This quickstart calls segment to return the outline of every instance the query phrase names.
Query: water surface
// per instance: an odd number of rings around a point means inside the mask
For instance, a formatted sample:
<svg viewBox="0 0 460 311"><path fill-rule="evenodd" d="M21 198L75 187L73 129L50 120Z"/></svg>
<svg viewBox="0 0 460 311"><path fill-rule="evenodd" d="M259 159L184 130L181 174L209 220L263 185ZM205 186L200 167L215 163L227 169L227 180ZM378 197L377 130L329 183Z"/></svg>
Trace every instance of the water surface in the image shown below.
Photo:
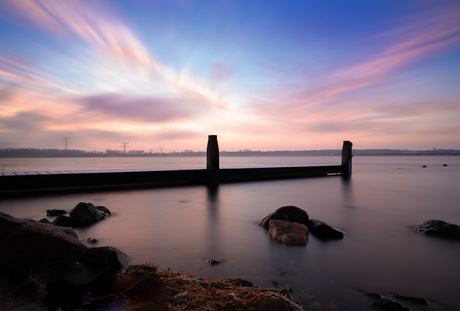
<svg viewBox="0 0 460 311"><path fill-rule="evenodd" d="M76 230L81 240L91 237L99 240L98 246L111 245L131 255L133 264L150 262L166 268L211 278L245 278L262 287L273 287L273 281L279 282L279 287L292 288L294 297L308 310L368 310L371 299L362 292L377 292L387 295L398 294L426 298L432 302L429 310L459 310L458 279L460 272L460 243L424 236L413 231L412 227L428 219L437 219L460 224L460 193L458 189L460 174L460 157L393 156L389 157L354 157L352 177L347 181L338 176L275 181L253 182L220 185L215 193L204 186L199 186L43 196L30 198L1 199L0 211L19 217L38 219L45 217L45 210L53 208L70 210L80 201L106 206L113 212L113 216L89 228ZM344 240L323 242L310 235L307 247L290 247L271 241L266 231L256 224L260 219L283 205L295 205L307 211L309 215L345 231ZM247 158L225 157L221 159L221 167L277 166L275 162L285 165L313 164L312 157ZM204 158L172 158L175 163L166 163L181 168L204 168ZM316 164L337 164L341 159L324 157ZM210 266L206 259L220 260L221 264ZM427 310L426 308L405 303L414 310ZM145 163L133 162L145 169Z"/></svg>

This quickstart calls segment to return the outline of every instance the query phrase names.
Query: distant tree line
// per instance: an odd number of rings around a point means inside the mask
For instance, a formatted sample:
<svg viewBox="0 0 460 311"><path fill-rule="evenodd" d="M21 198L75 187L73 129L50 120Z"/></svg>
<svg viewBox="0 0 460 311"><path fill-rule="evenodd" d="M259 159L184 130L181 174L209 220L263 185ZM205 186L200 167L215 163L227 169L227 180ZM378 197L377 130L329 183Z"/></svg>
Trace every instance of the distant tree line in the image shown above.
<svg viewBox="0 0 460 311"><path fill-rule="evenodd" d="M52 149L16 148L9 148L7 149L0 149L0 157L7 158L34 157L148 157L169 156L173 157L178 156L204 156L207 154L203 151L199 151L185 150L180 152L158 153L146 152L142 150L132 150L125 152L117 150L94 151L74 150ZM326 150L281 151L253 151L249 150L229 151L221 151L220 156L341 156L341 150L337 149L328 149ZM352 154L359 156L388 155L460 155L460 150L450 149L414 150L384 149L354 149Z"/></svg>

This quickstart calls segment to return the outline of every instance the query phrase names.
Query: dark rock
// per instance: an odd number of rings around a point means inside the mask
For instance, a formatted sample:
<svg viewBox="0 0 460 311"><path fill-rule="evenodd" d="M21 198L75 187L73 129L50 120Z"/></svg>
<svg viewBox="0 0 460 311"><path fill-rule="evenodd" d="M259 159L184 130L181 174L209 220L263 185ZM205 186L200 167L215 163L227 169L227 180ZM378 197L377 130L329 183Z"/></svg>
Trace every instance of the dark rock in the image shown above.
<svg viewBox="0 0 460 311"><path fill-rule="evenodd" d="M294 206L285 206L278 208L275 212L270 214L260 221L258 224L268 230L269 226L270 220L284 220L292 222L296 222L307 226L308 224L309 217L306 211Z"/></svg>
<svg viewBox="0 0 460 311"><path fill-rule="evenodd" d="M385 297L382 298L372 303L371 304L372 307L384 310L397 311L410 311L411 309L389 298Z"/></svg>
<svg viewBox="0 0 460 311"><path fill-rule="evenodd" d="M211 265L214 265L222 263L220 262L222 261L218 261L213 259L209 259L205 261Z"/></svg>
<svg viewBox="0 0 460 311"><path fill-rule="evenodd" d="M93 238L88 238L87 237L86 242L91 244L95 244L99 241L97 239Z"/></svg>
<svg viewBox="0 0 460 311"><path fill-rule="evenodd" d="M27 266L36 265L42 262L56 258L62 258L73 259L78 257L84 253L87 249L85 245L79 241L77 235L72 229L59 227L49 224L31 220L18 219L6 214L0 212L0 264L12 264L20 266Z"/></svg>
<svg viewBox="0 0 460 311"><path fill-rule="evenodd" d="M65 210L55 209L48 209L50 210L46 210L47 217L48 216L52 217L54 216L63 215L67 213Z"/></svg>
<svg viewBox="0 0 460 311"><path fill-rule="evenodd" d="M379 293L372 293L368 292L370 293L365 293L365 295L370 297L375 300L378 300L383 298L383 296Z"/></svg>
<svg viewBox="0 0 460 311"><path fill-rule="evenodd" d="M104 219L109 215L110 211L104 207L99 207L99 208L90 203L81 202L75 206L72 210L69 215L72 218L80 220L88 224L92 224Z"/></svg>
<svg viewBox="0 0 460 311"><path fill-rule="evenodd" d="M272 219L269 223L269 233L271 237L277 241L290 245L303 246L307 244L308 228L303 224L282 220L276 220Z"/></svg>
<svg viewBox="0 0 460 311"><path fill-rule="evenodd" d="M79 261L84 264L94 267L98 271L100 275L111 275L121 270L128 265L131 259L128 255L117 249L113 247L100 247L90 248L80 257Z"/></svg>
<svg viewBox="0 0 460 311"><path fill-rule="evenodd" d="M327 224L319 220L314 219L310 219L308 225L308 227L311 233L320 239L324 240L337 239L342 239L344 235L343 231L342 231Z"/></svg>
<svg viewBox="0 0 460 311"><path fill-rule="evenodd" d="M428 166L424 165L421 167L425 168Z"/></svg>
<svg viewBox="0 0 460 311"><path fill-rule="evenodd" d="M418 232L421 232L430 235L450 239L460 239L460 226L453 224L448 223L440 220L428 220L421 224L416 228Z"/></svg>
<svg viewBox="0 0 460 311"><path fill-rule="evenodd" d="M88 223L79 219L62 215L60 215L56 217L52 223L54 225L58 226L75 228L84 227L91 225L91 223Z"/></svg>
<svg viewBox="0 0 460 311"><path fill-rule="evenodd" d="M445 167L449 166L447 164L443 164L444 168Z"/></svg>
<svg viewBox="0 0 460 311"><path fill-rule="evenodd" d="M111 211L107 208L103 206L96 206L96 210L97 209L103 213L107 216L108 216L112 215Z"/></svg>
<svg viewBox="0 0 460 311"><path fill-rule="evenodd" d="M47 218L43 218L39 220L39 222L44 223L51 224L51 223Z"/></svg>
<svg viewBox="0 0 460 311"><path fill-rule="evenodd" d="M428 304L428 303L427 299L418 297L414 297L402 295L393 295L394 298L410 302L416 304L427 306Z"/></svg>

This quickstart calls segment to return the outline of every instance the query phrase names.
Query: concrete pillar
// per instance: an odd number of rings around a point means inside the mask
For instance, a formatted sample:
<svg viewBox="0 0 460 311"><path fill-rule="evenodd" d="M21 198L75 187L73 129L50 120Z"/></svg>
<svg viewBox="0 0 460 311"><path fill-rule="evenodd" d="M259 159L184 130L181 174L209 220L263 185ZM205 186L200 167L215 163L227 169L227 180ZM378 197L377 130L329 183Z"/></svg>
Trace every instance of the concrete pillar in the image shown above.
<svg viewBox="0 0 460 311"><path fill-rule="evenodd" d="M342 168L342 175L351 175L352 173L352 156L353 158L352 151L352 143L349 141L345 141L343 142L342 155L342 164L341 162Z"/></svg>
<svg viewBox="0 0 460 311"><path fill-rule="evenodd" d="M217 135L209 135L208 137L207 152L206 157L207 155L207 163L208 179L209 183L213 184L217 184L219 180L219 149L217 139Z"/></svg>

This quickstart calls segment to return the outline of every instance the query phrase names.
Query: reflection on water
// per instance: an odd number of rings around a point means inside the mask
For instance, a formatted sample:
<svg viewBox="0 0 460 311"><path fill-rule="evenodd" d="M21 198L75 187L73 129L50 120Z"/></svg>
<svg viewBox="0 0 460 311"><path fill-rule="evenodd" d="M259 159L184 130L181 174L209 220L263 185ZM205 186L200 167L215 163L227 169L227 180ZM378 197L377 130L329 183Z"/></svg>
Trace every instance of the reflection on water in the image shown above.
<svg viewBox="0 0 460 311"><path fill-rule="evenodd" d="M457 292L458 277L460 273L460 243L422 236L414 232L410 227L432 218L460 224L458 180L460 176L460 158L456 157L375 157L361 158L355 157L354 174L347 181L338 176L289 180L225 184L213 189L201 186L63 195L23 199L0 200L0 211L19 217L38 219L45 217L45 210L53 208L70 209L81 201L107 206L113 212L113 216L89 228L76 230L81 240L92 237L100 241L98 246L110 245L118 248L132 256L134 264L148 262L203 277L217 278L243 277L262 287L273 287L273 281L280 282L279 287L293 288L293 294L307 310L367 310L370 300L362 292L379 292L385 295L399 294L426 298L433 302L430 311L442 306L447 310L460 309L460 299ZM317 218L345 231L345 239L338 241L323 242L310 235L307 247L290 247L271 241L266 231L256 225L259 220L282 205L295 205L307 211L312 218ZM217 265L208 265L207 258L223 262ZM412 310L426 310L421 307L411 306ZM448 161L449 167L441 167Z"/></svg>

